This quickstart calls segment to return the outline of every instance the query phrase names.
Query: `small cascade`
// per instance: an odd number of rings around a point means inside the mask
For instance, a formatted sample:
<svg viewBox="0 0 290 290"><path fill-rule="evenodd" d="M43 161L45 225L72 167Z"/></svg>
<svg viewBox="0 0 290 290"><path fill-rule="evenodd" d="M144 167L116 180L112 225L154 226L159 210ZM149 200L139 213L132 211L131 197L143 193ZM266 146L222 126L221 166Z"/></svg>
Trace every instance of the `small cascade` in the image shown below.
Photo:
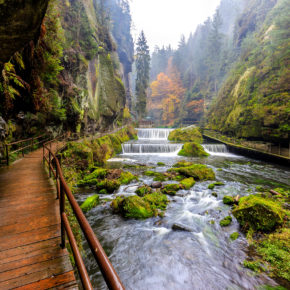
<svg viewBox="0 0 290 290"><path fill-rule="evenodd" d="M229 153L229 152L226 145L224 144L204 144L203 147L204 148L206 152L211 153Z"/></svg>
<svg viewBox="0 0 290 290"><path fill-rule="evenodd" d="M158 139L167 140L170 132L173 130L171 129L167 129L149 128L145 128L143 129L137 129L138 131L138 138L139 140L146 139Z"/></svg>
<svg viewBox="0 0 290 290"><path fill-rule="evenodd" d="M177 152L181 150L182 146L182 144L172 144L168 143L158 144L152 144L132 143L126 143L122 145L122 148L123 154L160 154L164 153L167 154L174 153L172 154L177 154Z"/></svg>

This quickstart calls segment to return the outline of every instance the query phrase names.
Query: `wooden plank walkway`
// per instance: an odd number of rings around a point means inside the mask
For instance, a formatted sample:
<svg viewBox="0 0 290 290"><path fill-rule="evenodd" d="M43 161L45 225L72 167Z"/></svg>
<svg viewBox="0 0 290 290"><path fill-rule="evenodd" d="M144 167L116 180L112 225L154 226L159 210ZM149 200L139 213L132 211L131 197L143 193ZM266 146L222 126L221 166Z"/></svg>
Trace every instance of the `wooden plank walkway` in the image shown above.
<svg viewBox="0 0 290 290"><path fill-rule="evenodd" d="M54 186L50 181L42 163L42 149L39 149L13 164L8 168L4 168L0 169L0 289L78 289L74 273L67 250L60 247L60 225L59 202L56 198L56 194Z"/></svg>

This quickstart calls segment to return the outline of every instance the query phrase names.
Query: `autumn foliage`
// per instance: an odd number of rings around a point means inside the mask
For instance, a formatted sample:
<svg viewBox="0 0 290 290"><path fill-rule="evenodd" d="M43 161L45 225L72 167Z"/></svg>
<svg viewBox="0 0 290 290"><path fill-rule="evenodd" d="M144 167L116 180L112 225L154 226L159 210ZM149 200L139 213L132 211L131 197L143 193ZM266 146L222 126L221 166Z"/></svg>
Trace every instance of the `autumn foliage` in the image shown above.
<svg viewBox="0 0 290 290"><path fill-rule="evenodd" d="M156 80L151 83L151 95L149 99L148 106L148 111L151 111L155 118L160 119L161 124L169 126L173 125L179 116L180 109L181 105L181 101L185 93L185 89L183 88L181 79L180 74L177 69L172 63L172 58L169 60L166 75L163 71L158 75Z"/></svg>

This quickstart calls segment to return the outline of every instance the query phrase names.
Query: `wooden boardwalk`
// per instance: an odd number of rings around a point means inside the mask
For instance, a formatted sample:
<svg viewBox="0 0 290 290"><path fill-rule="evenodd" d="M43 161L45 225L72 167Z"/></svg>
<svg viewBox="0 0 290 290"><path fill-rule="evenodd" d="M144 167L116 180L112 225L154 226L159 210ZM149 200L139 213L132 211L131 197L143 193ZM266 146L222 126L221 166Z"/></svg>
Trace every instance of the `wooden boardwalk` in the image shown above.
<svg viewBox="0 0 290 290"><path fill-rule="evenodd" d="M46 172L42 164L42 150L40 149L26 156L9 167L0 169L0 289L65 289L78 289L73 269L66 249L60 249L60 224L59 203L56 197L54 185L50 181Z"/></svg>

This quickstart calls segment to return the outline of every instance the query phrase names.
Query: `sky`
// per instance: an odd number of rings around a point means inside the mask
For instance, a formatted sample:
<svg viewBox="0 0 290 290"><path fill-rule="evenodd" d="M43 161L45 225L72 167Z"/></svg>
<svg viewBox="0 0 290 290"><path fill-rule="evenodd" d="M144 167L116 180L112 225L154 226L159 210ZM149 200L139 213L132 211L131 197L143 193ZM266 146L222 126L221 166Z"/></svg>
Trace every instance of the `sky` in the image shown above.
<svg viewBox="0 0 290 290"><path fill-rule="evenodd" d="M152 52L157 44L160 47L171 44L173 48L177 48L177 46L182 34L184 34L188 39L190 32L194 32L197 26L205 21L208 17L213 15L221 0L131 0L131 10L133 25L132 34L135 41L141 31L143 29L151 51Z"/></svg>

